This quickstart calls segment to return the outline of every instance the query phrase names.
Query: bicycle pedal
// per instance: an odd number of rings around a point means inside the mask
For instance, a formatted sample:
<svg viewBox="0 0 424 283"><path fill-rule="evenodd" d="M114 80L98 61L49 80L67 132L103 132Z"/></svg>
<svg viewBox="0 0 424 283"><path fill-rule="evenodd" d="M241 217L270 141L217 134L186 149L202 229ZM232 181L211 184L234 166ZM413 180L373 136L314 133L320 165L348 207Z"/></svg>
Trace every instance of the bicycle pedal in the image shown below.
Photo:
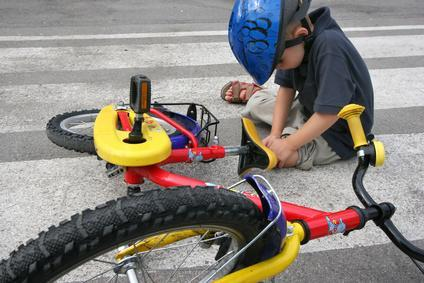
<svg viewBox="0 0 424 283"><path fill-rule="evenodd" d="M141 192L141 188L138 186L128 186L127 189L127 196L132 196L136 195L136 194Z"/></svg>
<svg viewBox="0 0 424 283"><path fill-rule="evenodd" d="M124 171L125 170L121 167L117 165L109 163L107 163L106 166L106 173L108 178L111 178L119 175L123 173Z"/></svg>

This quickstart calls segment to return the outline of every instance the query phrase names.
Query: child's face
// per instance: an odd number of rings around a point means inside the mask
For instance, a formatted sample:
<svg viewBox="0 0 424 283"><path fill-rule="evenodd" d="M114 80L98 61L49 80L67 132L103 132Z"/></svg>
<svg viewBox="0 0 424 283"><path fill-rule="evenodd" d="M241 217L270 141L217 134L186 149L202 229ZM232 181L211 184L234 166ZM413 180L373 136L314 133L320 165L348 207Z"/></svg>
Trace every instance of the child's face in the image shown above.
<svg viewBox="0 0 424 283"><path fill-rule="evenodd" d="M293 69L299 67L302 63L305 52L304 47L304 43L299 44L289 48L285 49L279 63L277 64L276 69L284 69L282 70ZM306 36L309 32L304 28L300 26L294 29L287 37L286 40L293 39L302 36Z"/></svg>

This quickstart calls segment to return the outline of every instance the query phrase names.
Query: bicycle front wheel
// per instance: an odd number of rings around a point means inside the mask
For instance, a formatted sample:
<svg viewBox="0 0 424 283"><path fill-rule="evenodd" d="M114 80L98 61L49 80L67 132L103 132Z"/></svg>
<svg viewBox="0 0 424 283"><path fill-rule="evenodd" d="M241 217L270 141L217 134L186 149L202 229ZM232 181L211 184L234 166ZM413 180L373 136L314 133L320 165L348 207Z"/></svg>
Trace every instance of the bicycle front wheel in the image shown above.
<svg viewBox="0 0 424 283"><path fill-rule="evenodd" d="M228 259L259 233L266 223L258 208L249 200L242 195L228 190L209 187L180 187L171 189L145 191L136 196L122 198L73 216L70 221L63 222L57 227L53 227L11 254L10 258L0 263L0 282L47 282L57 280L57 282L126 282L129 270L142 282L207 282L212 278L217 279L239 267L249 265L258 261L265 242L263 238L257 241L241 257L228 263ZM223 267L219 273L215 274L219 267Z"/></svg>

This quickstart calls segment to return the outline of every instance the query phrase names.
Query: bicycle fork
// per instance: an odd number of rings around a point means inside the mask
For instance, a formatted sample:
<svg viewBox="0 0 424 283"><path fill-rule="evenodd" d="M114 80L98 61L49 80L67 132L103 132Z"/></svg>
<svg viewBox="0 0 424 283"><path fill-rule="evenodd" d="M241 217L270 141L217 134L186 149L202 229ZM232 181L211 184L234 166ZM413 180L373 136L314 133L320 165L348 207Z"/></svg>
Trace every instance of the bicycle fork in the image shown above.
<svg viewBox="0 0 424 283"><path fill-rule="evenodd" d="M116 274L116 276L119 276L119 274L126 274L130 283L139 283L139 281L135 270L137 266L137 261L139 261L139 259L135 256L129 256L122 259L119 264L115 267L114 271ZM122 246L117 249L120 251L126 250L129 246Z"/></svg>

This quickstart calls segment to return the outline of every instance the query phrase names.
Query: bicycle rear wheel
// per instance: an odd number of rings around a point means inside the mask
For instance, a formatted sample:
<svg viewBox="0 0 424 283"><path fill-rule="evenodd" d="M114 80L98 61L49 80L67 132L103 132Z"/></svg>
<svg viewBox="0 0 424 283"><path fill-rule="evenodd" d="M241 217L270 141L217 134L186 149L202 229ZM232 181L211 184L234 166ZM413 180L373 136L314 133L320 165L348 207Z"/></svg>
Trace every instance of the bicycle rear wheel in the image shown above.
<svg viewBox="0 0 424 283"><path fill-rule="evenodd" d="M125 269L132 266L141 282L203 282L218 268L262 230L266 223L258 208L249 200L242 195L228 190L209 187L180 187L171 189L143 191L136 196L122 198L73 216L70 221L63 222L57 227L52 227L46 232L40 233L39 238L30 241L11 254L10 258L0 263L0 282L44 282L58 279L58 282L93 282L120 282L125 279ZM258 261L266 239L262 237L239 258L225 266L214 280L241 266L249 265ZM119 247L128 249L140 244L143 248L133 249L120 264L114 259ZM175 238L187 231L196 235Z"/></svg>
<svg viewBox="0 0 424 283"><path fill-rule="evenodd" d="M98 109L93 109L89 110L85 110L69 112L57 115L50 119L46 126L46 130L47 136L52 142L61 147L79 152L92 154L96 154L93 137L93 129L95 120L100 110Z"/></svg>

